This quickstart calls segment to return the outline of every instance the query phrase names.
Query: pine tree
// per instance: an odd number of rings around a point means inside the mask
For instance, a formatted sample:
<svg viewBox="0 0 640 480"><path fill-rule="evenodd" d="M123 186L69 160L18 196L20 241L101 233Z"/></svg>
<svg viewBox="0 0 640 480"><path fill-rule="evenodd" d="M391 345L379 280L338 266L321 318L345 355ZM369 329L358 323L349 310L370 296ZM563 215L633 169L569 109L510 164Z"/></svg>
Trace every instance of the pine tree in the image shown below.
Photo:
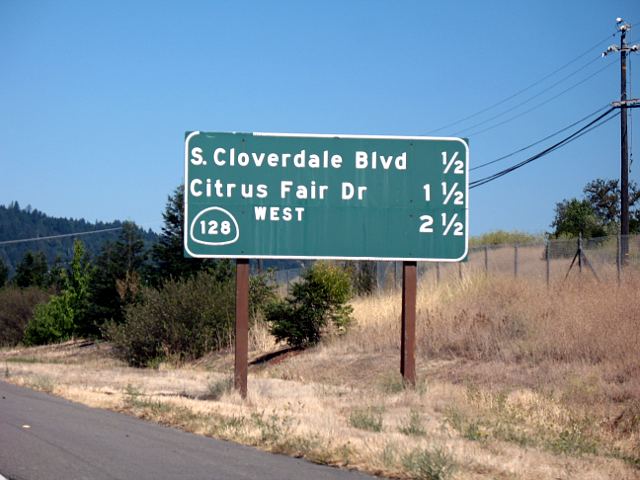
<svg viewBox="0 0 640 480"><path fill-rule="evenodd" d="M1 288L7 283L8 279L9 272L8 268L2 258L0 258L0 288Z"/></svg>
<svg viewBox="0 0 640 480"><path fill-rule="evenodd" d="M163 215L164 223L159 240L153 247L151 255L154 264L152 278L154 284L161 285L165 279L184 279L193 277L198 271L205 270L213 273L219 281L227 280L234 272L231 260L208 260L185 258L183 245L184 239L184 186L179 186L169 198Z"/></svg>
<svg viewBox="0 0 640 480"><path fill-rule="evenodd" d="M144 279L144 270L146 266L147 256L143 239L139 229L131 222L125 222L116 242L109 242L104 245L95 263L95 270L90 290L91 306L89 315L94 326L93 334L99 334L98 328L107 320L113 320L120 324L124 318L124 308L138 299Z"/></svg>
<svg viewBox="0 0 640 480"><path fill-rule="evenodd" d="M35 254L28 250L17 267L14 280L17 286L24 288L31 286L46 287L47 281L48 265L44 253L39 251Z"/></svg>

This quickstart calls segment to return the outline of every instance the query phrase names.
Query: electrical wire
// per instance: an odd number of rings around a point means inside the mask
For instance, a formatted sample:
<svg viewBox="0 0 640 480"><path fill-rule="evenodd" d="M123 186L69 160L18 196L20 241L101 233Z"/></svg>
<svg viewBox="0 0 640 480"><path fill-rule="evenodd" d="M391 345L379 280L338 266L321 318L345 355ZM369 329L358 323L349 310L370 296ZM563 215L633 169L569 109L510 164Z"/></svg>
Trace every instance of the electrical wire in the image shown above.
<svg viewBox="0 0 640 480"><path fill-rule="evenodd" d="M474 113L437 128L430 131L430 133L435 133L475 117L505 103L531 89L573 64L587 55L593 50L612 37L616 36L617 32L613 34L608 35L594 44L582 53L570 61L541 78L518 91Z"/></svg>
<svg viewBox="0 0 640 480"><path fill-rule="evenodd" d="M619 114L619 111L614 115L605 119L598 123L591 126L587 125L577 132L539 153L509 168L485 178L470 183L470 188L472 188L486 184L511 172L560 148L576 140L584 135L616 118Z"/></svg>
<svg viewBox="0 0 640 480"><path fill-rule="evenodd" d="M495 180L549 154L554 151L574 141L594 129L603 125L617 116L617 115L608 116L617 109L612 107L590 122L555 144L540 152L512 166L488 176L469 183L469 189L472 189Z"/></svg>
<svg viewBox="0 0 640 480"><path fill-rule="evenodd" d="M511 157L543 142L558 135L559 134L579 124L604 110L610 106L607 104L582 118L550 134L539 140L519 149L488 162L476 166L469 169L472 171L485 167Z"/></svg>
<svg viewBox="0 0 640 480"><path fill-rule="evenodd" d="M457 132L452 136L458 136L464 133L464 136L469 137L481 134L503 125L523 116L549 103L559 97L583 84L616 63L614 59L612 61L601 68L597 70L587 77L563 90L555 95L539 103L528 109L491 126L485 128L474 132L465 132L463 131Z"/></svg>
<svg viewBox="0 0 640 480"><path fill-rule="evenodd" d="M486 119L469 126L462 130L451 135L455 136L464 131L473 129L479 126L483 125L503 116L512 111L517 109L526 104L541 96L545 93L582 71L597 61L601 61L601 55L599 55L587 63L562 78L546 88L515 105L501 112Z"/></svg>
<svg viewBox="0 0 640 480"><path fill-rule="evenodd" d="M75 233L54 235L42 237L35 237L23 239L0 241L0 245L5 245L22 243L36 241L48 240L62 238L71 237L94 234L120 230L124 227L114 227L110 228L90 231L79 232Z"/></svg>

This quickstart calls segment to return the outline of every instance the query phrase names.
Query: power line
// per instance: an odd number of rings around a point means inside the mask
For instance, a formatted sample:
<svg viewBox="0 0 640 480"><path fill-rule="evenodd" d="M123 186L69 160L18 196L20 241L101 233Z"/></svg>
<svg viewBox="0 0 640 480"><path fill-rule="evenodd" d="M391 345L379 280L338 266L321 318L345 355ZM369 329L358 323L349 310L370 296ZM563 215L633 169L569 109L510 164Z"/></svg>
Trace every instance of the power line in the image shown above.
<svg viewBox="0 0 640 480"><path fill-rule="evenodd" d="M510 112L519 108L524 105L541 96L545 93L582 71L594 63L601 60L601 55L599 55L587 63L560 79L544 89L519 103L499 113L481 121L469 126L462 130L453 134L453 136L456 136L464 131L473 129L490 122Z"/></svg>
<svg viewBox="0 0 640 480"><path fill-rule="evenodd" d="M607 104L595 111L576 121L569 125L550 134L539 140L528 145L496 159L476 166L469 170L472 171L482 168L508 158L512 156L527 150L532 147L541 143L579 124L600 112L609 107L609 105Z"/></svg>
<svg viewBox="0 0 640 480"><path fill-rule="evenodd" d="M48 240L62 238L79 236L120 230L124 227L114 227L112 228L102 229L98 230L88 231L66 234L55 235L42 237L36 237L24 239L8 240L4 241L0 241L0 245L16 244L21 243L36 241Z"/></svg>
<svg viewBox="0 0 640 480"><path fill-rule="evenodd" d="M587 55L593 50L612 37L615 37L616 33L608 35L594 44L582 53L570 61L543 77L520 90L472 114L454 121L431 131L430 133L435 133L475 117L505 103L540 84L557 73L563 70Z"/></svg>
<svg viewBox="0 0 640 480"><path fill-rule="evenodd" d="M535 105L528 109L491 126L485 128L475 132L469 132L464 135L468 137L476 136L508 123L529 113L547 104L571 90L583 84L606 69L615 64L615 60L613 60L584 79L572 85L553 96ZM463 131L454 133L454 137L464 132Z"/></svg>
<svg viewBox="0 0 640 480"><path fill-rule="evenodd" d="M596 128L600 127L617 116L617 114L604 119L617 109L612 107L602 114L570 135L544 150L512 166L491 175L469 183L470 189L486 184L518 169L536 160L545 156L577 139Z"/></svg>

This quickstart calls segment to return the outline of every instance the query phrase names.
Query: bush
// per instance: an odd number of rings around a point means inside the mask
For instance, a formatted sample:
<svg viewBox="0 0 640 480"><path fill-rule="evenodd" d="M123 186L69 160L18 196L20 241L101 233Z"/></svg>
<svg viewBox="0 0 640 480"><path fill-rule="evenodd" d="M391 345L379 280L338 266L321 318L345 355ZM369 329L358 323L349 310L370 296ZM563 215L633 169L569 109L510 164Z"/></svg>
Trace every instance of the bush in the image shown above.
<svg viewBox="0 0 640 480"><path fill-rule="evenodd" d="M403 465L413 478L423 480L443 480L450 477L456 468L456 463L452 456L442 449L437 448L433 449L415 449L402 458Z"/></svg>
<svg viewBox="0 0 640 480"><path fill-rule="evenodd" d="M266 272L251 276L249 282L249 293L250 301L249 308L252 319L263 316L267 307L277 299L275 291L276 287L273 281L274 276L273 271L270 270Z"/></svg>
<svg viewBox="0 0 640 480"><path fill-rule="evenodd" d="M373 293L377 287L377 264L373 261L349 261L344 263L343 267L349 276L352 287L353 294L357 296L369 295Z"/></svg>
<svg viewBox="0 0 640 480"><path fill-rule="evenodd" d="M301 281L293 285L291 295L283 300L274 302L266 309L266 319L272 324L271 331L278 341L285 341L293 347L306 347L318 343L324 333L331 329L338 333L344 333L352 320L351 315L352 307L346 304L351 297L351 287L348 275L343 269L326 263L318 262L304 272Z"/></svg>
<svg viewBox="0 0 640 480"><path fill-rule="evenodd" d="M69 339L73 334L75 325L74 320L75 313L73 306L74 301L73 296L69 291L63 291L60 295L56 295L51 298L48 303L39 305L36 308L34 314L25 331L24 338L25 345L37 345L58 342Z"/></svg>
<svg viewBox="0 0 640 480"><path fill-rule="evenodd" d="M7 287L0 290L0 346L12 346L17 344L23 339L25 330L29 321L32 317L37 306L46 302L49 297L48 293L36 287L29 287L22 289L15 287Z"/></svg>
<svg viewBox="0 0 640 480"><path fill-rule="evenodd" d="M24 340L27 345L35 345L62 341L70 338L75 334L82 334L86 332L86 313L88 309L88 288L92 270L83 243L76 239L74 243L73 258L69 270L62 273L61 281L63 285L63 289L61 293L52 297L48 303L37 307L33 317L26 329Z"/></svg>
<svg viewBox="0 0 640 480"><path fill-rule="evenodd" d="M479 236L473 237L469 241L470 247L475 247L489 245L517 244L522 245L538 243L542 243L545 238L541 235L534 235L523 232L515 231L510 231L496 230Z"/></svg>
<svg viewBox="0 0 640 480"><path fill-rule="evenodd" d="M231 280L219 281L212 273L200 272L193 277L183 280L167 280L159 290L151 288L143 288L140 302L127 307L125 311L125 323L120 325L110 322L105 325L104 332L106 338L112 341L119 355L133 366L147 366L150 362L169 357L185 360L198 358L207 352L227 347L232 342L235 314L235 285Z"/></svg>
<svg viewBox="0 0 640 480"><path fill-rule="evenodd" d="M356 409L350 413L349 424L354 428L376 432L381 432L383 427L383 422L382 409L372 407L364 409Z"/></svg>

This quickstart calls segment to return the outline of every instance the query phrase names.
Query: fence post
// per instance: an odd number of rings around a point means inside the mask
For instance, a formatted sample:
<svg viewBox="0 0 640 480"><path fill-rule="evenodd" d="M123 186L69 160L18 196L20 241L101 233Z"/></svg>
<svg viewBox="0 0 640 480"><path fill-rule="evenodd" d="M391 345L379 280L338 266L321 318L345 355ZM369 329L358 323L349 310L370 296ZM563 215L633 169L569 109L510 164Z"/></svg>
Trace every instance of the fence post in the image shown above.
<svg viewBox="0 0 640 480"><path fill-rule="evenodd" d="M582 245L582 233L579 233L578 242L578 262L579 272L582 273L582 258L583 254Z"/></svg>
<svg viewBox="0 0 640 480"><path fill-rule="evenodd" d="M394 291L398 290L397 289L397 276L398 278L397 271L397 262L394 261L392 264L393 265L394 275Z"/></svg>
<svg viewBox="0 0 640 480"><path fill-rule="evenodd" d="M517 279L518 273L518 244L515 244L514 247L514 277L516 277Z"/></svg>
<svg viewBox="0 0 640 480"><path fill-rule="evenodd" d="M463 279L462 262L458 262L458 267L459 279L461 280Z"/></svg>
<svg viewBox="0 0 640 480"><path fill-rule="evenodd" d="M619 233L616 238L617 238L616 260L617 274L617 281L619 287L621 284L621 273L622 268L621 255L621 238Z"/></svg>
<svg viewBox="0 0 640 480"><path fill-rule="evenodd" d="M488 276L488 246L485 245L484 250L484 263L485 275Z"/></svg>
<svg viewBox="0 0 640 480"><path fill-rule="evenodd" d="M546 266L546 283L548 289L550 285L550 241L548 238L547 240L545 252Z"/></svg>
<svg viewBox="0 0 640 480"><path fill-rule="evenodd" d="M436 262L436 283L439 285L441 277L440 272L440 263L438 262Z"/></svg>

